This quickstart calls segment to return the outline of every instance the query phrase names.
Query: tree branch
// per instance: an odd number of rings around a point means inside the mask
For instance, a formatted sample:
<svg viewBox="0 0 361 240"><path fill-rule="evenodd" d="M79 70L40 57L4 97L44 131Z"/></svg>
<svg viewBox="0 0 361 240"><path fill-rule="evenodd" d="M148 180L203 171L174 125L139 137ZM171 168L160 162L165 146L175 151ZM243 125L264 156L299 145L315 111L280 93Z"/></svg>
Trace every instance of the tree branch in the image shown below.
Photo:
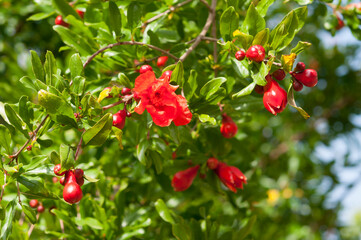
<svg viewBox="0 0 361 240"><path fill-rule="evenodd" d="M104 110L106 110L118 105L120 105L120 104L128 102L129 100L133 98L134 95L132 93L131 95L127 95L123 97L120 101L110 104L101 108Z"/></svg>
<svg viewBox="0 0 361 240"><path fill-rule="evenodd" d="M99 54L103 52L108 49L112 48L116 46L125 45L137 45L146 46L152 49L160 52L172 58L176 61L180 61L179 60L177 57L170 53L162 49L152 45L145 43L133 41L125 41L123 42L119 42L107 45L107 46L100 49L89 57L83 65L83 69L84 68Z"/></svg>
<svg viewBox="0 0 361 240"><path fill-rule="evenodd" d="M207 7L209 11L211 11L211 7L210 6L206 0L200 0L200 2L201 2Z"/></svg>
<svg viewBox="0 0 361 240"><path fill-rule="evenodd" d="M149 19L142 24L142 28L144 28L150 23L160 18L165 15L169 14L170 12L174 12L176 9L181 7L193 1L194 0L188 0L186 1L185 1L174 6L172 6L167 10Z"/></svg>
<svg viewBox="0 0 361 240"><path fill-rule="evenodd" d="M206 23L198 36L195 40L192 46L181 56L179 60L183 62L189 55L198 45L202 40L203 36L204 38L209 29L213 21L215 13L216 13L215 8L216 8L217 0L212 0L211 7Z"/></svg>
<svg viewBox="0 0 361 240"><path fill-rule="evenodd" d="M208 37L205 36L201 38L201 40L208 41L216 42L219 40L217 38L209 37ZM196 41L197 38L195 38L191 40L187 42L186 43L186 44L190 44Z"/></svg>
<svg viewBox="0 0 361 240"><path fill-rule="evenodd" d="M23 151L30 142L36 135L40 129L45 123L46 121L49 116L48 113L36 129L31 135L30 137L20 149L15 154L10 156L11 160L10 161L8 164L10 164L13 160L18 158L19 154Z"/></svg>

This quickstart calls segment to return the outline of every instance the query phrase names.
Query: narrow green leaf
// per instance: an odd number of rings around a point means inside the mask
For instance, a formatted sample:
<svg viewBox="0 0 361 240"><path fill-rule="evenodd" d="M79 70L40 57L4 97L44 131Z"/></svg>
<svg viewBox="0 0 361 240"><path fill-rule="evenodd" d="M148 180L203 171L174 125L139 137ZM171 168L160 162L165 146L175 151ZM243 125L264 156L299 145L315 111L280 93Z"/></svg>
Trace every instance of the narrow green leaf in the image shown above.
<svg viewBox="0 0 361 240"><path fill-rule="evenodd" d="M34 14L26 19L28 21L37 21L48 18L49 17L55 14L55 12L46 13L44 12L40 12L42 13L38 13Z"/></svg>
<svg viewBox="0 0 361 240"><path fill-rule="evenodd" d="M37 87L29 77L25 76L23 77L19 80L25 87L33 90L36 91L40 90L41 89Z"/></svg>
<svg viewBox="0 0 361 240"><path fill-rule="evenodd" d="M172 73L170 82L174 82L181 86L182 87L183 87L184 81L184 72L183 63L180 61L179 61L176 66Z"/></svg>
<svg viewBox="0 0 361 240"><path fill-rule="evenodd" d="M34 210L30 207L24 204L22 204L22 209L25 214L25 215L29 221L33 224L35 224L37 222L35 210Z"/></svg>
<svg viewBox="0 0 361 240"><path fill-rule="evenodd" d="M303 51L307 49L312 45L311 43L299 41L296 47L294 47L291 51L291 53L295 53L297 55Z"/></svg>
<svg viewBox="0 0 361 240"><path fill-rule="evenodd" d="M136 27L140 22L141 18L142 14L141 16L142 11L141 10L141 6L136 2L131 2L128 7L127 12L127 17L128 23L132 29L133 28Z"/></svg>
<svg viewBox="0 0 361 240"><path fill-rule="evenodd" d="M141 141L138 145L137 150L137 157L140 162L144 165L146 165L147 161L146 156L146 152L148 149L150 145L149 141L145 140Z"/></svg>
<svg viewBox="0 0 361 240"><path fill-rule="evenodd" d="M32 120L32 116L31 111L28 107L28 97L26 96L22 96L19 101L19 114L23 121L26 123L30 130L32 130L32 126L33 127L30 121Z"/></svg>
<svg viewBox="0 0 361 240"><path fill-rule="evenodd" d="M248 9L245 20L244 20L240 30L245 33L254 36L265 28L266 24L264 19L258 12L253 3L251 3Z"/></svg>
<svg viewBox="0 0 361 240"><path fill-rule="evenodd" d="M249 65L248 61L239 61L234 58L232 60L232 64L233 68L239 77L244 78L246 78L250 76Z"/></svg>
<svg viewBox="0 0 361 240"><path fill-rule="evenodd" d="M103 144L107 139L111 131L113 122L113 118L111 114L109 113L108 113L102 117L95 125L84 132L83 136L83 140L86 145L94 145L99 146Z"/></svg>
<svg viewBox="0 0 361 240"><path fill-rule="evenodd" d="M155 204L156 209L161 218L165 221L172 224L175 224L175 221L173 217L172 218L171 210L168 209L168 208L162 199L158 199Z"/></svg>
<svg viewBox="0 0 361 240"><path fill-rule="evenodd" d="M52 86L54 85L56 80L55 80L53 75L56 74L57 74L57 68L56 61L52 52L51 51L47 51L45 59L46 59L44 65L46 81L46 84Z"/></svg>
<svg viewBox="0 0 361 240"><path fill-rule="evenodd" d="M257 33L253 40L252 45L259 45L264 46L268 43L269 37L269 30L270 29L266 28L261 31Z"/></svg>
<svg viewBox="0 0 361 240"><path fill-rule="evenodd" d="M252 45L252 42L254 37L251 35L238 31L235 31L237 32L233 35L236 37L236 44L240 46L242 48L246 50Z"/></svg>
<svg viewBox="0 0 361 240"><path fill-rule="evenodd" d="M197 79L198 74L193 68L190 72L190 75L187 82L185 83L184 90L186 98L188 99L192 98L192 97L197 89L198 88L198 84Z"/></svg>
<svg viewBox="0 0 361 240"><path fill-rule="evenodd" d="M83 70L83 66L82 62L78 53L75 54L74 53L70 59L69 66L71 74L71 79L73 79L78 76L82 76Z"/></svg>
<svg viewBox="0 0 361 240"><path fill-rule="evenodd" d="M239 24L239 17L235 10L233 6L229 6L222 14L220 20L220 31L222 38L226 41L231 41L233 36L233 32L238 28Z"/></svg>
<svg viewBox="0 0 361 240"><path fill-rule="evenodd" d="M11 154L10 143L11 145L11 138L10 131L4 125L0 125L0 146L4 147L4 148L9 155Z"/></svg>
<svg viewBox="0 0 361 240"><path fill-rule="evenodd" d="M73 83L71 87L71 89L73 92L79 96L83 94L85 89L85 84L86 80L85 78L81 76L76 76L78 77L73 78Z"/></svg>
<svg viewBox="0 0 361 240"><path fill-rule="evenodd" d="M58 172L63 172L73 167L75 163L74 156L74 152L70 146L63 144L62 145L61 143L59 152L60 154L60 158L61 170Z"/></svg>
<svg viewBox="0 0 361 240"><path fill-rule="evenodd" d="M252 216L248 221L246 225L238 232L235 232L234 231L232 240L240 240L244 239L250 234L253 227L257 219L257 216Z"/></svg>
<svg viewBox="0 0 361 240"><path fill-rule="evenodd" d="M16 204L16 198L11 201L10 201L6 207L6 212L5 219L2 223L1 233L0 236L1 239L8 239L9 235L10 236L12 229L12 222L15 214Z"/></svg>
<svg viewBox="0 0 361 240"><path fill-rule="evenodd" d="M200 96L204 96L206 100L209 100L213 94L215 94L219 89L221 85L225 82L226 82L226 78L222 77L218 77L220 78L216 78L209 81L201 88L200 92Z"/></svg>
<svg viewBox="0 0 361 240"><path fill-rule="evenodd" d="M15 111L9 104L5 104L4 107L6 115L11 124L18 130L27 138L29 138L29 136L26 130L22 127L26 125L25 124L19 116Z"/></svg>
<svg viewBox="0 0 361 240"><path fill-rule="evenodd" d="M117 4L112 1L109 1L109 22L111 30L115 32L116 36L120 36L121 34L121 29L122 25L121 20L121 15L118 7Z"/></svg>
<svg viewBox="0 0 361 240"><path fill-rule="evenodd" d="M288 104L293 107L306 119L307 119L311 116L309 114L300 107L298 107L296 103L294 98L294 94L292 84L290 84L290 86L288 90L287 101L288 99Z"/></svg>
<svg viewBox="0 0 361 240"><path fill-rule="evenodd" d="M35 51L31 50L31 55L32 69L35 76L39 80L44 82L45 79L44 78L45 75L42 63L38 55Z"/></svg>
<svg viewBox="0 0 361 240"><path fill-rule="evenodd" d="M77 18L80 19L80 17L74 9L75 8L72 8L66 0L52 0L54 7L60 11L61 15L65 17L69 15L72 15Z"/></svg>
<svg viewBox="0 0 361 240"><path fill-rule="evenodd" d="M216 119L206 114L200 114L198 117L201 122L203 123L208 122L213 125L215 126L216 124Z"/></svg>
<svg viewBox="0 0 361 240"><path fill-rule="evenodd" d="M48 160L48 156L44 155L37 155L39 156L32 157L30 163L24 166L23 167L25 171L29 171L34 169L41 165L46 161Z"/></svg>
<svg viewBox="0 0 361 240"><path fill-rule="evenodd" d="M265 17L269 7L273 4L275 0L268 0L266 1L259 1L256 7L257 10L262 17Z"/></svg>
<svg viewBox="0 0 361 240"><path fill-rule="evenodd" d="M132 88L131 82L130 81L128 77L123 73L119 73L118 76L117 81L120 85L128 88Z"/></svg>
<svg viewBox="0 0 361 240"><path fill-rule="evenodd" d="M262 64L253 64L253 66L251 70L251 76L254 81L257 85L265 86L267 83L266 79L265 78L268 73L268 69L264 62L260 63Z"/></svg>
<svg viewBox="0 0 361 240"><path fill-rule="evenodd" d="M162 162L163 157L156 151L150 150L148 154L148 155L152 161L153 165L154 164L156 171L157 175L158 174L162 173L163 169L163 160Z"/></svg>
<svg viewBox="0 0 361 240"><path fill-rule="evenodd" d="M256 82L253 82L251 83L246 87L242 89L242 90L237 93L233 94L232 97L233 99L238 98L251 94L256 85Z"/></svg>
<svg viewBox="0 0 361 240"><path fill-rule="evenodd" d="M81 37L77 35L65 27L60 25L53 26L53 28L57 33L58 33L65 44L73 48L80 53L80 54L85 56L90 55L93 53L92 47Z"/></svg>

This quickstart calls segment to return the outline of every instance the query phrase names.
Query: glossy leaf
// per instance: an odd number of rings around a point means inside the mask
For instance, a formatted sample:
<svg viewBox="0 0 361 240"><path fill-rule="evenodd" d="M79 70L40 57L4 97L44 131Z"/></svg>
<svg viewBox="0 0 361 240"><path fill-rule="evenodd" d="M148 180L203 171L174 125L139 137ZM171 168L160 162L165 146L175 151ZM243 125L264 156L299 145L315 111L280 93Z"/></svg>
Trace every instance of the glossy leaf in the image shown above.
<svg viewBox="0 0 361 240"><path fill-rule="evenodd" d="M46 83L46 85L54 85L56 81L55 77L52 75L57 74L57 67L55 58L52 52L48 51L47 52L45 58L46 59L44 64Z"/></svg>
<svg viewBox="0 0 361 240"><path fill-rule="evenodd" d="M11 124L27 138L29 137L28 132L22 127L26 125L25 124L19 116L15 111L9 104L5 104L4 107L6 114L7 117Z"/></svg>
<svg viewBox="0 0 361 240"><path fill-rule="evenodd" d="M32 69L35 76L39 80L44 82L45 80L45 75L42 63L38 55L35 51L32 50L30 51L31 55Z"/></svg>
<svg viewBox="0 0 361 240"><path fill-rule="evenodd" d="M29 221L33 224L35 224L37 222L35 210L34 210L30 207L24 204L22 204L22 209L25 215Z"/></svg>
<svg viewBox="0 0 361 240"><path fill-rule="evenodd" d="M222 14L220 20L220 29L221 35L225 41L229 41L232 40L232 35L234 31L238 28L238 24L239 19L238 15L235 10L233 6L229 6Z"/></svg>
<svg viewBox="0 0 361 240"><path fill-rule="evenodd" d="M160 217L165 221L172 224L175 224L175 221L172 215L171 210L168 209L168 208L162 199L158 199L155 203L155 207Z"/></svg>
<svg viewBox="0 0 361 240"><path fill-rule="evenodd" d="M174 82L181 86L182 87L184 83L184 74L183 63L180 61L179 61L174 69L172 73L170 82Z"/></svg>
<svg viewBox="0 0 361 240"><path fill-rule="evenodd" d="M237 98L245 96L251 94L256 85L256 82L253 82L248 85L248 86L244 88L240 91L239 92L232 95L232 98Z"/></svg>
<svg viewBox="0 0 361 240"><path fill-rule="evenodd" d="M80 19L80 17L75 10L71 7L67 1L63 0L52 0L53 5L60 11L61 15L65 16L72 15L77 18Z"/></svg>
<svg viewBox="0 0 361 240"><path fill-rule="evenodd" d="M254 64L252 67L251 72L251 76L256 84L261 86L265 86L267 83L266 79L265 78L268 73L268 70L266 65L265 65L263 61L261 64Z"/></svg>
<svg viewBox="0 0 361 240"><path fill-rule="evenodd" d="M115 32L116 36L120 36L121 32L122 23L121 20L122 20L120 12L118 7L117 4L112 1L109 1L109 22L111 30Z"/></svg>
<svg viewBox="0 0 361 240"><path fill-rule="evenodd" d="M81 60L79 54L73 54L70 59L69 66L71 74L71 80L72 78L74 82L75 77L80 76L82 76L83 70L83 65Z"/></svg>
<svg viewBox="0 0 361 240"><path fill-rule="evenodd" d="M294 108L306 119L307 119L311 116L309 114L300 107L298 107L296 103L294 98L294 94L292 84L290 84L290 86L288 90L287 101L288 99L288 104Z"/></svg>
<svg viewBox="0 0 361 240"><path fill-rule="evenodd" d="M109 113L108 113L102 117L96 124L84 132L83 136L83 140L86 146L87 145L92 145L99 146L103 144L107 139L111 131L113 122L113 118L111 114Z"/></svg>
<svg viewBox="0 0 361 240"><path fill-rule="evenodd" d="M307 49L312 45L311 43L299 41L296 47L294 47L291 51L291 53L295 53L297 55L301 53L303 51Z"/></svg>
<svg viewBox="0 0 361 240"><path fill-rule="evenodd" d="M242 31L241 32L255 36L256 34L264 29L265 29L266 24L264 19L263 18L258 12L253 3L251 3L248 9L245 20L244 20L242 25L240 29Z"/></svg>
<svg viewBox="0 0 361 240"><path fill-rule="evenodd" d="M12 231L12 222L15 214L16 206L16 199L14 199L8 203L6 207L5 219L6 220L2 222L2 224L0 236L1 239L8 239Z"/></svg>
<svg viewBox="0 0 361 240"><path fill-rule="evenodd" d="M0 126L0 146L4 147L4 148L9 156L11 153L10 145L11 143L11 138L10 131L5 126L1 125Z"/></svg>
<svg viewBox="0 0 361 240"><path fill-rule="evenodd" d="M59 154L60 160L61 168L59 172L63 172L73 167L75 163L74 154L74 153L73 149L69 146L61 143L59 151L60 155Z"/></svg>
<svg viewBox="0 0 361 240"><path fill-rule="evenodd" d="M223 83L226 82L226 78L222 77L218 77L220 78L216 78L209 81L201 88L200 92L200 96L206 97L204 98L207 100L209 100L213 94L215 94Z"/></svg>

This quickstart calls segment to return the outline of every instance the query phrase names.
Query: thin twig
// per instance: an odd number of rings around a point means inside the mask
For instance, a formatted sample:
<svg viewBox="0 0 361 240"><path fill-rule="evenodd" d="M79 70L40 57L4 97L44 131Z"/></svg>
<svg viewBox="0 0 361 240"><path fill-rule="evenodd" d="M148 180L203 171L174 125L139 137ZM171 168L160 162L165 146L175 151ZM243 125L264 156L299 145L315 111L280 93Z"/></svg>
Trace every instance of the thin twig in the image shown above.
<svg viewBox="0 0 361 240"><path fill-rule="evenodd" d="M174 6L172 6L167 10L149 19L142 24L142 28L146 27L148 24L160 18L165 15L169 14L170 12L174 12L176 9L181 7L189 3L194 0L188 0L186 1L185 1Z"/></svg>
<svg viewBox="0 0 361 240"><path fill-rule="evenodd" d="M2 200L3 196L6 184L6 179L7 175L5 171L4 174L4 184L2 186L0 197L0 203Z"/></svg>
<svg viewBox="0 0 361 240"><path fill-rule="evenodd" d="M209 11L211 11L211 7L210 6L206 0L200 0L200 2L201 2L207 7Z"/></svg>
<svg viewBox="0 0 361 240"><path fill-rule="evenodd" d="M50 115L46 115L45 117L39 125L31 135L30 137L20 149L15 154L10 156L11 159L9 163L7 164L10 164L13 160L18 158L19 154L25 149L30 142L37 134L40 129L45 123L46 121L49 116Z"/></svg>
<svg viewBox="0 0 361 240"><path fill-rule="evenodd" d="M19 202L20 205L21 203L20 195L19 182L17 182L17 183L17 191Z"/></svg>
<svg viewBox="0 0 361 240"><path fill-rule="evenodd" d="M116 46L125 45L137 45L146 46L152 49L160 52L172 58L176 61L180 60L177 57L170 53L162 49L152 45L145 43L133 41L125 41L123 42L119 42L107 45L107 46L100 49L89 57L83 65L83 69L84 68L99 54L108 49L112 48Z"/></svg>
<svg viewBox="0 0 361 240"><path fill-rule="evenodd" d="M79 143L78 143L74 159L76 162L79 156L80 151L83 140L83 137L81 136Z"/></svg>
<svg viewBox="0 0 361 240"><path fill-rule="evenodd" d="M272 62L273 65L280 67L282 67L282 64L280 63ZM264 63L268 63L269 60L265 59L264 62Z"/></svg>
<svg viewBox="0 0 361 240"><path fill-rule="evenodd" d="M34 225L33 223L29 229L28 234L28 238L31 236L32 232L35 227L35 223ZM36 218L38 220L40 215L38 214L40 213L37 213Z"/></svg>
<svg viewBox="0 0 361 240"><path fill-rule="evenodd" d="M159 56L158 56L148 59L145 60L136 64L136 66L139 66L144 64L147 63L151 62L159 58Z"/></svg>
<svg viewBox="0 0 361 240"><path fill-rule="evenodd" d="M212 0L211 9L208 16L206 23L203 28L202 30L191 47L181 56L179 60L183 62L189 55L198 45L202 40L203 37L205 36L209 29L211 25L214 18L216 5L217 4L217 0Z"/></svg>
<svg viewBox="0 0 361 240"><path fill-rule="evenodd" d="M201 38L201 40L215 42L219 41L218 40L217 38L209 37L204 36L204 37ZM197 38L195 38L191 40L187 42L186 43L186 44L190 44L196 41Z"/></svg>
<svg viewBox="0 0 361 240"><path fill-rule="evenodd" d="M124 103L128 102L129 100L133 98L134 95L132 93L131 95L127 95L123 97L120 101L110 104L101 108L104 110L106 110L113 107L121 104Z"/></svg>
<svg viewBox="0 0 361 240"><path fill-rule="evenodd" d="M214 14L213 17L212 24L212 28L211 33L213 38L217 39L217 35L216 20L216 14ZM217 64L218 60L217 46L217 42L213 42L213 55L214 63ZM217 77L217 68L215 68L214 71L214 77Z"/></svg>

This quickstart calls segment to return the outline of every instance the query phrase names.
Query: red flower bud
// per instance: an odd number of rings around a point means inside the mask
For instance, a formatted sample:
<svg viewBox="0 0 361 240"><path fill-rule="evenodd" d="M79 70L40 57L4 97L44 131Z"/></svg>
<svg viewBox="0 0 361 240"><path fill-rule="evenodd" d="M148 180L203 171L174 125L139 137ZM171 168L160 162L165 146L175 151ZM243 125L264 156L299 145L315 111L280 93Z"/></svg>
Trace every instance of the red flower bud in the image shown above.
<svg viewBox="0 0 361 240"><path fill-rule="evenodd" d="M301 91L303 88L303 84L297 80L293 78L293 82L292 86L293 84L293 89L296 91Z"/></svg>
<svg viewBox="0 0 361 240"><path fill-rule="evenodd" d="M139 70L140 75L141 74L144 73L148 71L152 71L153 73L153 70L151 66L149 65L142 65Z"/></svg>
<svg viewBox="0 0 361 240"><path fill-rule="evenodd" d="M117 113L113 115L113 126L114 126L120 129L123 129L125 124L126 117L127 113L126 115L126 110L124 109L117 112Z"/></svg>
<svg viewBox="0 0 361 240"><path fill-rule="evenodd" d="M235 53L235 58L239 61L241 61L245 58L246 54L244 50L240 50Z"/></svg>
<svg viewBox="0 0 361 240"><path fill-rule="evenodd" d="M265 92L263 98L263 102L266 109L273 114L276 115L284 110L287 104L287 94L285 90L281 87L279 85L275 80L271 79L271 81L270 79L265 87Z"/></svg>
<svg viewBox="0 0 361 240"><path fill-rule="evenodd" d="M298 62L296 65L295 69L294 67L294 72L301 72L305 70L305 63L301 62Z"/></svg>
<svg viewBox="0 0 361 240"><path fill-rule="evenodd" d="M162 56L158 58L157 61L157 66L159 67L163 67L165 65L168 60L168 56Z"/></svg>
<svg viewBox="0 0 361 240"><path fill-rule="evenodd" d="M217 168L218 164L218 160L216 158L212 157L207 160L207 165L209 169L213 170Z"/></svg>
<svg viewBox="0 0 361 240"><path fill-rule="evenodd" d="M243 189L243 184L247 184L247 179L245 175L237 168L233 166L229 166L223 162L219 162L217 167L215 170L215 172L224 185L226 186L232 191L236 193L237 192L237 188L242 189Z"/></svg>
<svg viewBox="0 0 361 240"><path fill-rule="evenodd" d="M65 201L71 204L73 204L79 202L82 198L83 196L82 191L76 180L76 178L73 172L72 171L68 171L67 174L69 176L66 176L67 181L63 190L63 197Z"/></svg>
<svg viewBox="0 0 361 240"><path fill-rule="evenodd" d="M69 24L64 21L61 15L58 15L55 20L55 24L57 25L61 25L65 27L69 27Z"/></svg>
<svg viewBox="0 0 361 240"><path fill-rule="evenodd" d="M37 209L38 213L40 213L44 212L45 209L43 205L39 205Z"/></svg>
<svg viewBox="0 0 361 240"><path fill-rule="evenodd" d="M83 11L76 9L76 11L81 18L84 18L84 11Z"/></svg>
<svg viewBox="0 0 361 240"><path fill-rule="evenodd" d="M272 73L272 77L277 80L280 81L284 79L286 75L284 70L283 69L279 69L277 70Z"/></svg>
<svg viewBox="0 0 361 240"><path fill-rule="evenodd" d="M30 207L35 208L39 205L39 203L37 199L32 199L32 201L31 199L29 203Z"/></svg>
<svg viewBox="0 0 361 240"><path fill-rule="evenodd" d="M302 72L298 73L294 73L293 76L293 77L299 81L304 85L308 87L313 87L317 84L318 80L317 72L313 69L307 69Z"/></svg>
<svg viewBox="0 0 361 240"><path fill-rule="evenodd" d="M59 164L58 164L54 166L54 174L58 176L61 176L65 174L65 172L59 173L60 169L61 169L61 165Z"/></svg>
<svg viewBox="0 0 361 240"><path fill-rule="evenodd" d="M336 26L336 30L338 30L344 27L345 26L344 21L339 17L341 16L336 15L338 16L336 16L338 21L338 25Z"/></svg>
<svg viewBox="0 0 361 240"><path fill-rule="evenodd" d="M265 49L260 45L254 45L249 48L246 53L246 56L249 60L257 62L262 62L264 60L265 56Z"/></svg>
<svg viewBox="0 0 361 240"><path fill-rule="evenodd" d="M200 167L198 164L197 166L189 168L185 170L177 172L173 177L172 182L172 186L174 189L174 191L183 191L189 188L193 182L194 178L195 178Z"/></svg>
<svg viewBox="0 0 361 240"><path fill-rule="evenodd" d="M222 135L226 138L231 138L235 136L238 130L238 128L234 121L230 117L225 114L223 114L222 117L222 124L220 130Z"/></svg>

